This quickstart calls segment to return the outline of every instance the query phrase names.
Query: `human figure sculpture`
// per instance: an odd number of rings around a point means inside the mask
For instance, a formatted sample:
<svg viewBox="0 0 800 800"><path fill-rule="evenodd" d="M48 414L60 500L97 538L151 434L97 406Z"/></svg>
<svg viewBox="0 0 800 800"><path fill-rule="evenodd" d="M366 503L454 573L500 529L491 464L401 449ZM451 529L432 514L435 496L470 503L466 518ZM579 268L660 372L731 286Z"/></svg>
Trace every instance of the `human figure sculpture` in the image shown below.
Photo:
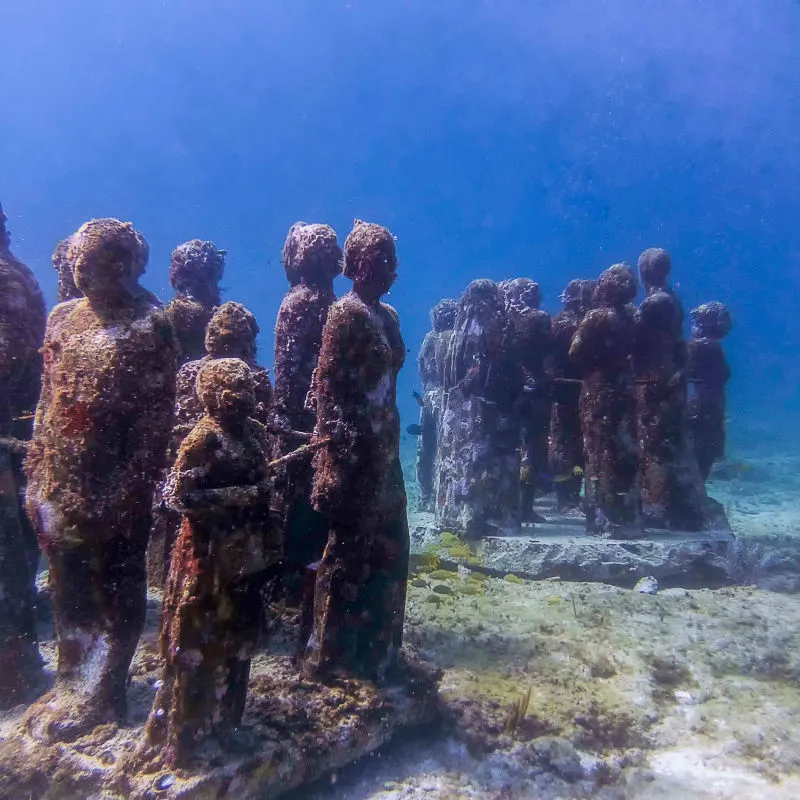
<svg viewBox="0 0 800 800"><path fill-rule="evenodd" d="M72 740L96 725L124 716L126 705L125 688L128 668L143 625L146 605L145 559L153 489L163 462L172 414L176 361L173 331L168 317L136 282L142 268L142 244L131 224L112 219L95 219L83 225L71 240L69 255L75 266L75 284L85 297L57 305L49 316L45 340L42 391L26 466L29 478L26 504L40 544L49 561L58 654L56 689L29 709L27 720L31 732L46 739Z"/></svg>
<svg viewBox="0 0 800 800"><path fill-rule="evenodd" d="M83 296L75 284L74 275L74 266L68 256L71 241L69 237L58 242L52 256L52 264L57 276L58 283L57 294L57 303L66 302Z"/></svg>
<svg viewBox="0 0 800 800"><path fill-rule="evenodd" d="M24 418L30 415L38 399L40 386L41 358L39 352L44 334L45 306L43 297L33 273L12 254L10 235L6 228L6 217L0 205L0 710L22 702L41 679L41 662L38 654L34 604L34 583L38 554L36 540L20 502L20 491L25 484L21 466L30 425Z"/></svg>
<svg viewBox="0 0 800 800"><path fill-rule="evenodd" d="M497 526L519 527L520 462L518 450L520 439L519 412L516 404L522 384L518 368L508 356L504 298L497 284L489 280L481 279L471 282L459 301L455 324L447 355L444 386L446 404L442 418L441 437L435 484L437 526L457 530L469 537L478 537L493 532ZM515 445L513 452L509 446L513 438Z"/></svg>
<svg viewBox="0 0 800 800"><path fill-rule="evenodd" d="M688 415L691 436L702 480L707 481L714 462L724 457L726 432L725 427L725 386L732 375L722 345L722 339L729 334L732 327L732 317L726 306L716 301L703 304L691 311L692 334L688 344L687 374L689 386Z"/></svg>
<svg viewBox="0 0 800 800"><path fill-rule="evenodd" d="M537 518L533 506L541 476L546 472L548 464L548 436L550 409L550 390L548 377L545 370L545 361L551 347L552 325L550 315L540 309L542 294L538 283L526 278L516 278L499 284L504 295L507 324L506 337L506 357L509 361L509 373L516 366L520 372L514 379L520 390L517 401L520 417L522 449L522 466L520 486L520 516L522 521L533 521Z"/></svg>
<svg viewBox="0 0 800 800"><path fill-rule="evenodd" d="M551 410L549 423L548 462L553 478L558 508L563 511L579 508L581 502L580 495L585 467L580 411L580 371L569 355L571 344L580 324L591 307L597 281L576 279L569 282L562 295L563 309L552 320L552 343L546 362L546 368L551 388Z"/></svg>
<svg viewBox="0 0 800 800"><path fill-rule="evenodd" d="M586 491L587 532L592 533L610 533L623 536L636 535L641 527L637 478L638 453L635 435L635 408L631 359L634 341L634 310L630 304L636 296L637 279L628 265L616 264L604 271L599 278L595 294L594 305L580 324L570 347L570 356L580 371L582 378L580 408L586 466Z"/></svg>
<svg viewBox="0 0 800 800"><path fill-rule="evenodd" d="M333 280L341 271L342 254L334 230L328 225L299 222L290 227L283 250L283 264L290 287L280 305L275 330L275 354L274 363L275 389L271 425L275 438L274 457L279 458L307 443L315 425L315 412L306 403L322 342L322 333L329 310L334 301ZM314 510L310 501L313 477L310 461L287 462L276 472L274 505L284 530L286 599L294 606L304 599L313 604L314 573L306 568L320 559L328 537L328 525L324 517Z"/></svg>
<svg viewBox="0 0 800 800"><path fill-rule="evenodd" d="M448 349L451 339L457 311L457 300L443 299L436 304L430 313L432 328L424 338L418 361L423 390L420 413L420 434L418 442L416 471L419 493L419 506L423 511L434 511L434 481L442 412L444 408L444 374Z"/></svg>
<svg viewBox="0 0 800 800"><path fill-rule="evenodd" d="M323 333L323 341L312 388L317 410L316 441L329 442L315 453L312 504L329 522L329 536L317 573L313 627L307 648L304 668L310 674L323 676L342 671L373 679L388 678L396 667L402 639L409 554L409 539L404 482L399 457L400 421L396 403L396 378L406 356L396 311L379 300L395 282L397 261L394 238L386 228L357 220L344 245L344 275L353 280L353 289L331 306Z"/></svg>
<svg viewBox="0 0 800 800"><path fill-rule="evenodd" d="M278 567L281 551L280 532L271 525L268 511L270 490L264 426L251 417L257 406L252 369L240 359L222 358L205 361L197 375L197 393L206 412L182 443L165 492L166 502L183 517L180 532L174 548L164 600L159 646L165 664L163 680L157 692L146 728L148 744L163 748L165 763L173 768L186 763L196 742L213 733L225 740L241 721L246 699L251 659L256 649L263 612L261 590L270 570Z"/></svg>
<svg viewBox="0 0 800 800"><path fill-rule="evenodd" d="M207 327L205 337L206 357L185 363L178 371L176 385L175 414L167 452L165 478L176 459L181 443L204 414L203 404L197 392L197 376L201 368L212 360L222 358L238 358L248 365L253 378L256 403L252 416L260 423L267 424L271 413L272 391L268 370L256 363L258 325L254 315L241 303L229 301L216 308ZM153 524L148 549L148 581L150 586L163 587L168 573L170 556L180 523L180 515L168 508L163 499L163 481L157 488L154 500Z"/></svg>
<svg viewBox="0 0 800 800"><path fill-rule="evenodd" d="M206 328L215 307L220 304L220 291L219 284L224 272L226 251L218 249L213 242L193 239L177 247L172 253L169 274L170 283L175 291L175 297L167 306L167 311L172 322L179 348L179 365L202 358L205 353L204 345Z"/></svg>

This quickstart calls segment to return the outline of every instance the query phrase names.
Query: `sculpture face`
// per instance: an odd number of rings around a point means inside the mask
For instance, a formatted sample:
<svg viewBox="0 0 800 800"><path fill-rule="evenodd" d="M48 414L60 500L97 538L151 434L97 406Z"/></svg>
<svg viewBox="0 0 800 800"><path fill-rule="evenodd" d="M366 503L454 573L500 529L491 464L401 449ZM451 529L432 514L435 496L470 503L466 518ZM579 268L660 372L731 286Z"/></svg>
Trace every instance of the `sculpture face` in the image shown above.
<svg viewBox="0 0 800 800"><path fill-rule="evenodd" d="M595 294L595 298L598 304L611 307L624 305L633 301L636 297L637 281L633 271L626 264L615 264L604 271L599 278Z"/></svg>
<svg viewBox="0 0 800 800"><path fill-rule="evenodd" d="M256 337L259 331L259 327L253 314L240 303L230 301L225 303L217 309L209 322L206 333L205 344L208 354L216 358L227 356L246 359L254 359L256 352Z"/></svg>
<svg viewBox="0 0 800 800"><path fill-rule="evenodd" d="M458 306L457 300L449 299L442 299L430 312L432 327L435 332L442 332L453 329L455 322Z"/></svg>
<svg viewBox="0 0 800 800"><path fill-rule="evenodd" d="M713 301L701 305L691 311L692 329L693 336L700 338L704 337L717 339L721 339L728 335L732 328L732 317L727 307L719 302Z"/></svg>
<svg viewBox="0 0 800 800"><path fill-rule="evenodd" d="M353 280L355 292L367 302L374 302L389 291L396 278L398 264L394 239L388 229L378 225L357 220L345 243L345 261L343 274Z"/></svg>
<svg viewBox="0 0 800 800"><path fill-rule="evenodd" d="M233 358L212 360L199 371L197 379L197 392L209 415L221 420L231 422L242 421L252 415L255 410L256 404L252 375L248 367L243 361Z"/></svg>
<svg viewBox="0 0 800 800"><path fill-rule="evenodd" d="M664 287L671 269L671 256L667 251L660 248L649 248L640 254L637 264L640 278L645 289Z"/></svg>
<svg viewBox="0 0 800 800"><path fill-rule="evenodd" d="M220 292L218 284L224 273L226 251L218 249L213 242L194 239L181 245L173 251L170 266L170 283L177 292L192 298L209 308L219 304L220 300Z"/></svg>
<svg viewBox="0 0 800 800"><path fill-rule="evenodd" d="M131 223L123 223L115 219L97 219L84 224L70 240L67 258L74 264L74 275L77 288L91 300L113 300L130 295L140 273L142 254L141 243Z"/></svg>
<svg viewBox="0 0 800 800"><path fill-rule="evenodd" d="M287 278L293 287L303 281L312 285L331 282L342 270L342 252L338 245L335 231L328 225L297 222L290 228L283 250L283 263Z"/></svg>

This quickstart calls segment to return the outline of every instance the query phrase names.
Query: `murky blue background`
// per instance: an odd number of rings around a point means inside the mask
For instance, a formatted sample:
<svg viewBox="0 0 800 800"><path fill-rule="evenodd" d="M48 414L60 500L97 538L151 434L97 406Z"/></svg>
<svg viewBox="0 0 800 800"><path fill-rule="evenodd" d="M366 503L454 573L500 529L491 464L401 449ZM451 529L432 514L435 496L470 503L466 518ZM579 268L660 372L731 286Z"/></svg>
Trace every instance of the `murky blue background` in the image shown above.
<svg viewBox="0 0 800 800"><path fill-rule="evenodd" d="M152 245L147 285L168 299L167 268L171 248L190 237L210 238L229 250L226 298L245 301L260 319L262 361L271 363L274 316L286 286L279 255L288 226L297 219L331 222L343 240L354 217L384 223L398 236L401 276L389 300L398 307L411 354L401 379L400 402L407 421L413 421L417 350L428 324L427 309L442 296L457 295L471 278L529 275L542 283L547 308L558 309L557 295L570 277L595 275L611 262L634 259L644 246L667 246L687 308L709 298L730 303L737 324L727 346L736 374L730 390L734 442L775 447L798 440L800 357L800 146L800 5L794 1L502 0L350 0L164 0L30 0L3 3L0 17L0 199L7 207L16 253L36 271L51 301L56 288L49 257L57 240L94 215L132 219Z"/></svg>

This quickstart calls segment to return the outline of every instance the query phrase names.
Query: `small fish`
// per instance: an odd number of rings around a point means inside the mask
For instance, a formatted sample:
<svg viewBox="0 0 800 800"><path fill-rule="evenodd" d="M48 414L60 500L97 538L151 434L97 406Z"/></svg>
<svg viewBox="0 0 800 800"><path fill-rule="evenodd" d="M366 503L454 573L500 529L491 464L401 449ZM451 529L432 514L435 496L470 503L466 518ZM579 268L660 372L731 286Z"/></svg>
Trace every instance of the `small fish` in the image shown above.
<svg viewBox="0 0 800 800"><path fill-rule="evenodd" d="M556 475L552 479L554 483L565 483L573 480L576 478L583 477L583 469L579 466L575 466L569 472Z"/></svg>
<svg viewBox="0 0 800 800"><path fill-rule="evenodd" d="M418 424L409 424L406 429L406 433L413 436L421 436L423 432L422 426Z"/></svg>
<svg viewBox="0 0 800 800"><path fill-rule="evenodd" d="M413 392L412 390L412 396L417 402L420 407L424 407L424 400L423 396L419 394L415 389Z"/></svg>

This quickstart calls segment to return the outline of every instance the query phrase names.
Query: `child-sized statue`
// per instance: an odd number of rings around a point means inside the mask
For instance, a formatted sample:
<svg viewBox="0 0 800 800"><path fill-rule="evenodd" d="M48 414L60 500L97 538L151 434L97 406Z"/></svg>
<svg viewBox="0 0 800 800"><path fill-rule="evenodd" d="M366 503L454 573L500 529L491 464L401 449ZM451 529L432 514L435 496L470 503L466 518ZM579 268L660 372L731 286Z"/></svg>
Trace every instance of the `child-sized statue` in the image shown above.
<svg viewBox="0 0 800 800"><path fill-rule="evenodd" d="M545 360L551 347L552 327L550 315L540 309L541 295L539 284L527 278L518 278L498 284L504 296L507 324L504 349L505 358L510 361L509 367L517 366L519 374L514 376L514 381L522 445L522 465L520 485L520 521L534 521L536 517L533 506L540 477L547 469L550 404L549 382L545 370ZM520 437L508 438L505 449L516 450ZM516 433L510 426L507 431L502 426L498 432L498 439ZM515 374L509 368L509 375Z"/></svg>
<svg viewBox="0 0 800 800"><path fill-rule="evenodd" d="M256 363L258 326L254 315L241 303L228 301L217 308L208 324L205 336L205 346L207 354L204 358L188 362L179 369L176 384L175 416L168 447L166 475L176 459L181 443L204 414L203 404L197 393L197 376L201 368L212 360L222 358L239 358L247 364L253 377L256 405L252 417L263 424L267 424L271 409L272 391L268 370ZM163 501L163 483L156 492L152 532L148 550L148 581L150 586L163 587L168 573L170 555L180 522L180 516L167 508Z"/></svg>
<svg viewBox="0 0 800 800"><path fill-rule="evenodd" d="M586 465L586 495L587 529L590 533L610 531L623 536L635 535L641 528L638 489L636 485L638 454L634 425L635 405L630 359L634 343L634 310L630 304L636 296L637 282L632 270L624 264L616 264L605 270L600 276L595 294L595 308L588 313L581 323L571 345L570 356L581 372L582 382L580 406Z"/></svg>
<svg viewBox="0 0 800 800"><path fill-rule="evenodd" d="M724 457L726 433L725 428L725 386L732 375L722 345L722 339L729 334L732 327L732 317L726 306L716 301L703 304L691 311L692 335L688 343L687 375L689 384L688 417L695 452L703 481L707 480L714 462Z"/></svg>
<svg viewBox="0 0 800 800"><path fill-rule="evenodd" d="M315 413L306 404L322 341L322 333L329 309L335 300L332 281L341 271L341 252L334 230L328 225L297 222L289 230L283 250L283 266L291 287L282 300L276 323L274 368L275 388L271 427L275 434L274 456L278 459L307 442L315 423ZM276 474L274 506L283 526L285 551L285 584L287 600L294 605L301 602L305 581L313 581L313 574L306 573L307 566L321 558L327 538L328 527L324 518L312 509L310 499L313 477L310 461L287 462Z"/></svg>
<svg viewBox="0 0 800 800"><path fill-rule="evenodd" d="M19 419L30 415L38 399L41 373L41 356L39 352L44 334L46 311L43 297L33 272L10 252L10 236L5 227L6 218L0 205L0 710L28 700L28 690L37 684L41 676L41 662L38 654L34 606L34 582L38 551L36 540L21 506L19 493L24 481L21 466L27 438L30 434L30 423Z"/></svg>
<svg viewBox="0 0 800 800"><path fill-rule="evenodd" d="M42 391L26 466L28 473L27 507L40 544L49 561L58 650L55 691L28 710L28 725L34 734L50 739L73 740L94 726L122 716L126 708L125 688L128 669L144 622L146 602L145 555L150 524L153 489L163 463L172 414L176 361L173 331L168 318L136 280L142 269L142 244L132 225L113 219L95 219L83 225L70 242L70 257L75 265L75 283L85 297L57 305L48 319L44 348Z"/></svg>
<svg viewBox="0 0 800 800"><path fill-rule="evenodd" d="M271 568L277 568L281 552L280 533L271 526L268 512L270 488L262 425L250 417L257 407L250 367L239 359L221 358L204 363L197 376L197 392L206 413L182 443L165 492L166 502L183 516L182 526L174 547L164 600L159 649L165 661L164 680L156 695L146 730L149 744L164 748L165 761L172 767L185 763L195 743L211 733L225 738L241 721L246 697L251 658L256 647L263 611L261 590Z"/></svg>
<svg viewBox="0 0 800 800"><path fill-rule="evenodd" d="M400 423L396 402L396 379L406 354L395 310L379 301L395 282L397 261L394 239L387 228L357 220L345 243L344 275L353 280L353 289L331 307L323 334L323 341L314 381L317 416L316 434L318 441L331 436L331 442L319 449L314 459L315 475L311 503L328 520L329 536L317 575L313 629L307 648L305 666L309 674L324 675L334 670L379 679L395 667L402 641L409 549L405 491L399 457Z"/></svg>
<svg viewBox="0 0 800 800"><path fill-rule="evenodd" d="M563 309L552 320L552 345L545 363L551 388L551 409L549 425L548 458L549 466L553 475L556 498L560 510L577 509L580 504L580 495L585 465L580 414L580 371L569 356L570 346L580 324L591 307L597 281L576 279L569 282L562 295Z"/></svg>
<svg viewBox="0 0 800 800"><path fill-rule="evenodd" d="M442 413L444 409L445 394L444 389L444 375L446 359L458 307L457 300L443 299L436 304L430 313L432 328L425 336L419 355L418 364L424 392L421 402L420 419L420 434L418 444L416 470L419 493L419 503L421 510L434 511L434 482Z"/></svg>
<svg viewBox="0 0 800 800"><path fill-rule="evenodd" d="M200 359L204 354L205 331L214 309L220 302L220 291L219 284L224 272L226 251L218 249L213 242L193 239L177 247L172 253L169 271L169 280L175 291L175 297L166 307L174 328L179 348L179 365L191 360Z"/></svg>

